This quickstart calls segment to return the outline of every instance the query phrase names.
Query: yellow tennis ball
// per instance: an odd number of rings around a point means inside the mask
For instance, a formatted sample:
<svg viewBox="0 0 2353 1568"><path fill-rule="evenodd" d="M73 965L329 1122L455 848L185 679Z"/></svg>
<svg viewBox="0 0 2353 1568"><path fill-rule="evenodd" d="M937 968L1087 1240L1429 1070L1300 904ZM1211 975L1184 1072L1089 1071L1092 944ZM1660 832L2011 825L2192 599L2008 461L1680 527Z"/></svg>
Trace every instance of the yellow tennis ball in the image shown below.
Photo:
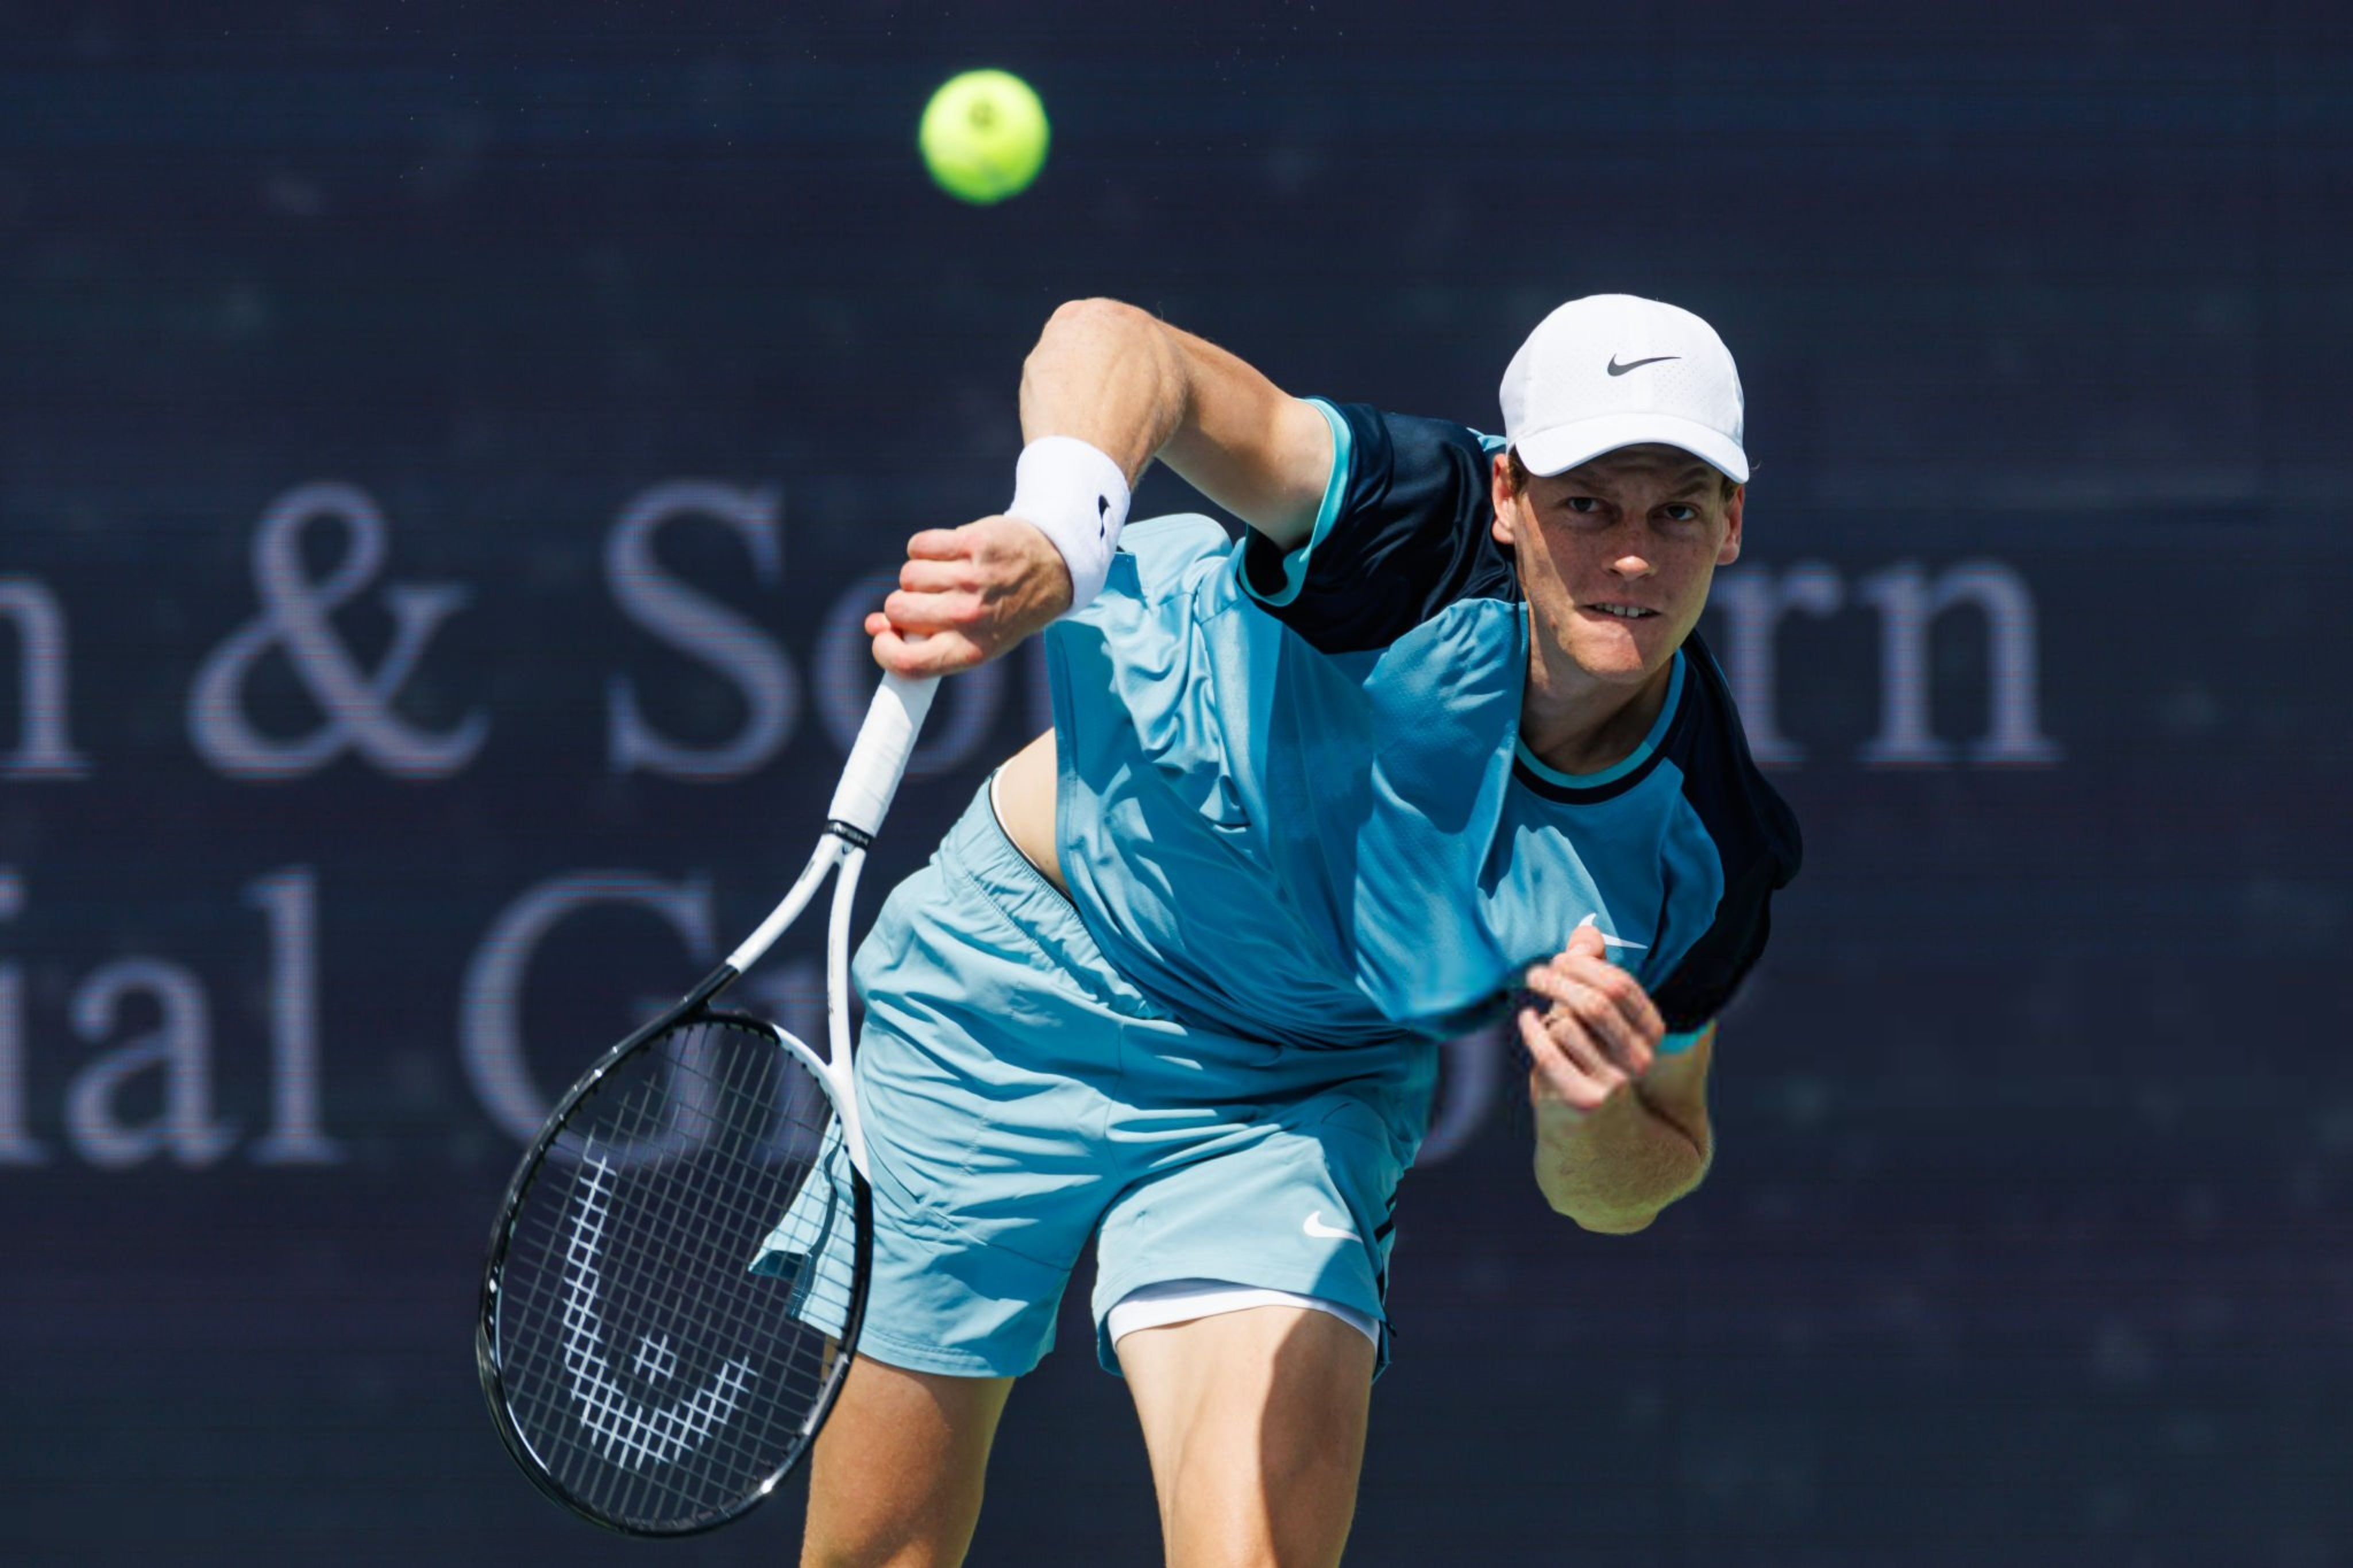
<svg viewBox="0 0 2353 1568"><path fill-rule="evenodd" d="M1050 139L1049 122L1039 98L1025 81L1004 70L982 69L960 73L940 87L928 102L920 123L918 144L932 177L945 192L970 204L990 205L1016 195L1030 184L1045 163Z"/></svg>

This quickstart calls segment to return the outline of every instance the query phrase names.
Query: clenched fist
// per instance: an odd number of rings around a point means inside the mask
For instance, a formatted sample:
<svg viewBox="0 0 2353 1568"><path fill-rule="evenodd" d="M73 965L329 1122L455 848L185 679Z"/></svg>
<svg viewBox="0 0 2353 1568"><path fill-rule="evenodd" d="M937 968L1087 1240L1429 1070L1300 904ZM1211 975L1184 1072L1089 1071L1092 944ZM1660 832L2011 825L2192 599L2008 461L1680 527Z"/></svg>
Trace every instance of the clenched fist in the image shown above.
<svg viewBox="0 0 2353 1568"><path fill-rule="evenodd" d="M1666 1031L1664 1020L1647 993L1630 973L1609 962L1603 933L1591 925L1579 926L1560 955L1527 970L1525 977L1531 1000L1516 1015L1520 1035L1534 1060L1530 1087L1532 1100L1540 1113L1549 1106L1584 1116L1600 1109L1621 1087L1647 1073Z"/></svg>
<svg viewBox="0 0 2353 1568"><path fill-rule="evenodd" d="M910 538L898 589L864 623L877 664L903 677L938 676L972 668L999 655L1053 621L1071 604L1072 583L1060 553L1038 527L998 514L953 529L923 531Z"/></svg>

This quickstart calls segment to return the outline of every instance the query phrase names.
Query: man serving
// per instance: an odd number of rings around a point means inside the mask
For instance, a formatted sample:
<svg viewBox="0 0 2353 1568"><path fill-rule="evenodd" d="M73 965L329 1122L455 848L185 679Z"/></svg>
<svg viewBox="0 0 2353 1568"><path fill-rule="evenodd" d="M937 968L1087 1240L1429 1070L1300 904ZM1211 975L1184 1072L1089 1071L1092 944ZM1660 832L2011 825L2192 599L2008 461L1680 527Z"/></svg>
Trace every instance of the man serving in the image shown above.
<svg viewBox="0 0 2353 1568"><path fill-rule="evenodd" d="M1171 1563L1335 1563L1352 1517L1371 1382L1389 1352L1384 1309L1398 1182L1422 1139L1440 1040L1508 1013L1531 1057L1538 1187L1586 1230L1631 1234L1701 1181L1713 1152L1704 1093L1717 1014L1764 948L1770 897L1799 868L1797 826L1751 762L1723 678L1694 632L1715 570L1739 555L1747 468L1736 367L1710 326L1675 306L1615 294L1570 301L1538 324L1504 374L1500 440L1450 423L1286 395L1240 359L1125 305L1090 300L1057 310L1024 366L1016 494L1003 514L912 538L899 588L866 624L879 663L908 676L966 669L1046 627L1055 725L997 772L927 865L892 893L856 962L867 1017L855 1063L873 1164L876 1266L860 1354L816 1450L805 1564L955 1564L977 1521L987 1455L1012 1382L1043 1356L1071 1268L1096 1237L1098 1355L1130 1383L1147 1446ZM1124 522L1131 485L1155 457L1249 526L1239 545L1206 516Z"/></svg>

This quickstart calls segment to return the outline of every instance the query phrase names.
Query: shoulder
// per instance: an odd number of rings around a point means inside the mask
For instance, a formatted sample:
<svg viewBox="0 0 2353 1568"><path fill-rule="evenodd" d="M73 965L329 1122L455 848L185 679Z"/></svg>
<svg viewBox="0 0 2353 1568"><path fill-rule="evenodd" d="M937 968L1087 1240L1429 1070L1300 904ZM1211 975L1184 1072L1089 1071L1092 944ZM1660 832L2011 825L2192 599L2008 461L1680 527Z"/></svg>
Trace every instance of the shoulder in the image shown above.
<svg viewBox="0 0 2353 1568"><path fill-rule="evenodd" d="M1488 479L1492 454L1501 450L1504 443L1453 421L1384 411L1365 404L1335 404L1310 398L1334 426L1335 443L1335 479L1345 467L1347 508L1399 512L1432 507L1492 513Z"/></svg>
<svg viewBox="0 0 2353 1568"><path fill-rule="evenodd" d="M1461 598L1517 598L1510 555L1493 538L1489 468L1499 442L1454 422L1385 412L1366 405L1308 400L1332 426L1335 451L1330 479L1307 542L1284 552L1255 533L1247 536L1236 555L1237 577L1249 596L1322 651L1336 654L1384 647Z"/></svg>

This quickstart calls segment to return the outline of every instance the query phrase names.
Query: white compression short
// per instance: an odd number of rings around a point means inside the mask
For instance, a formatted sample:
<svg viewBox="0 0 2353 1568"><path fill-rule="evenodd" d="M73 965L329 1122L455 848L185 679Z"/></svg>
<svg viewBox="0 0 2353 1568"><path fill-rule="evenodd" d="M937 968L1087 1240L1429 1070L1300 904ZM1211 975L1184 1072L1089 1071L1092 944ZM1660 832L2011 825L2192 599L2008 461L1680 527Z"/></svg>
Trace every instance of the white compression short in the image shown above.
<svg viewBox="0 0 2353 1568"><path fill-rule="evenodd" d="M1279 1305L1322 1311L1339 1319L1378 1345L1377 1325L1363 1313L1332 1300L1278 1289L1242 1286L1215 1279L1187 1279L1145 1285L1125 1294L1105 1315L1105 1331L1113 1344L1127 1334L1144 1329L1179 1323L1261 1306Z"/></svg>

